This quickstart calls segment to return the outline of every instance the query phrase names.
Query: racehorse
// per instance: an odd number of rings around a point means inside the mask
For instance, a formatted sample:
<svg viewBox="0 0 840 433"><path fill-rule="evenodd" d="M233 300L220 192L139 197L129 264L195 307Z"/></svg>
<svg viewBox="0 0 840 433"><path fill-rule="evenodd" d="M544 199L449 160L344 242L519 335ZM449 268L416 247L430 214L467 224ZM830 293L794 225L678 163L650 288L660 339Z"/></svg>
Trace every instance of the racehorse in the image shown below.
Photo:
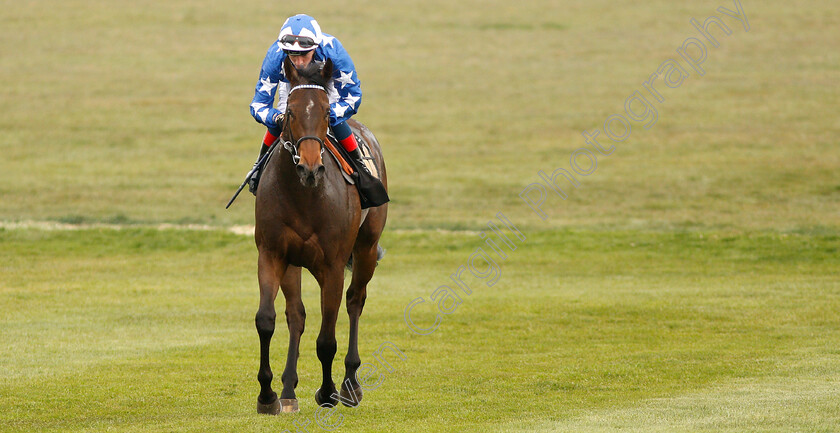
<svg viewBox="0 0 840 433"><path fill-rule="evenodd" d="M366 289L377 264L378 243L386 222L387 204L361 211L359 193L354 186L346 183L339 166L334 159L323 154L330 117L328 91L333 68L330 60L298 70L287 57L282 67L291 87L280 137L283 146L276 146L265 168L257 191L255 210L255 239L258 252L258 272L260 300L255 322L260 340L260 363L258 378L261 388L257 404L258 413L298 412L298 402L295 392L298 382L297 363L306 314L301 297L301 271L304 267L313 275L320 287L322 321L316 344L317 355L322 365L323 381L314 398L320 406L335 406L339 401L352 407L361 400L363 392L355 374L361 364L357 346L359 320L366 298ZM269 360L270 342L275 329L275 302L279 286L285 299L285 312L289 333L289 345L285 368L281 377L283 387L279 399L271 386L273 376ZM349 317L349 346L345 361L345 374L339 395L332 378L332 365L337 349L335 326L342 300L345 267L352 258L352 278L347 293L346 306ZM369 144L383 184L388 187L380 146L373 134L359 122L351 120L350 127Z"/></svg>

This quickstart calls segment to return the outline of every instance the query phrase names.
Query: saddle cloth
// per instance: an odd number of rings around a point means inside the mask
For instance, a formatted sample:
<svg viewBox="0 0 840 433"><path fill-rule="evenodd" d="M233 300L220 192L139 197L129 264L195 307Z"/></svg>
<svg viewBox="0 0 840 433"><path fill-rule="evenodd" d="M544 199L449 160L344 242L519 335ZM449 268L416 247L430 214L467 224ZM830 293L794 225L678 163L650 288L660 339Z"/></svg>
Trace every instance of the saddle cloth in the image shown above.
<svg viewBox="0 0 840 433"><path fill-rule="evenodd" d="M363 162L368 171L355 167L355 162L344 148L337 141L334 136L328 133L328 140L324 144L342 168L342 174L347 183L355 185L360 195L360 202L362 209L379 206L390 200L384 186L380 180L380 175L370 148L360 135L355 135L357 143L363 155Z"/></svg>
<svg viewBox="0 0 840 433"><path fill-rule="evenodd" d="M326 148L336 161L341 168L344 177L348 184L354 184L356 183L353 177L355 170L352 164L348 161L350 158L346 151L332 134L328 133L328 140L324 143ZM367 169L376 179L380 179L380 175L374 158L367 142L363 140L361 136L356 134L355 137L358 145L361 150L364 157L363 161Z"/></svg>

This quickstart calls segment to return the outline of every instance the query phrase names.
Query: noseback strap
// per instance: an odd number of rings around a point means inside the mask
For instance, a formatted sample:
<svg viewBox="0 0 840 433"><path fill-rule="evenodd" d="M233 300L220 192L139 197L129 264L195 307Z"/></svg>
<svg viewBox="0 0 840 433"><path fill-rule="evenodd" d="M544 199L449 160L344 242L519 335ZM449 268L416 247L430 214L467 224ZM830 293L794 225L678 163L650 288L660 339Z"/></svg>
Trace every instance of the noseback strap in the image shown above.
<svg viewBox="0 0 840 433"><path fill-rule="evenodd" d="M294 146L299 148L301 142L305 140L316 140L320 145L323 150L324 145L324 141L320 138L316 136L302 136L304 137L300 137L296 142Z"/></svg>
<svg viewBox="0 0 840 433"><path fill-rule="evenodd" d="M294 163L297 164L300 160L300 156L298 152L299 147L301 142L305 140L314 140L318 142L320 146L320 153L323 154L325 149L325 145L323 140L316 136L303 136L296 140L294 144L290 141L283 141L283 145L286 150L292 155Z"/></svg>

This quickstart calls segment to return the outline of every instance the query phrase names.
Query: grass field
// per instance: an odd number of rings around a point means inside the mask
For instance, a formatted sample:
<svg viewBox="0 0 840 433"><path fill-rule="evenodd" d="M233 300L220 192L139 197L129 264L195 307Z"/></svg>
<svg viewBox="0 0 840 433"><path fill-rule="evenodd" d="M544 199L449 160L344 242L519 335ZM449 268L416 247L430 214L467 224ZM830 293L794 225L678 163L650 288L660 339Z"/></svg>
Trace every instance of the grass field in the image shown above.
<svg viewBox="0 0 840 433"><path fill-rule="evenodd" d="M0 3L0 367L0 431L292 431L308 422L308 432L325 431L315 420L314 392L320 376L314 340L320 317L314 281L304 280L308 322L299 363L301 413L284 418L256 415L258 340L252 321L258 302L254 240L227 229L253 223L252 197L246 194L227 212L223 206L253 162L262 131L247 112L261 59L286 15L304 11L316 17L326 31L339 37L355 59L365 94L359 115L384 145L392 197L384 246L389 250L372 283L361 326L360 351L365 362L383 342L392 342L406 355L356 409L340 408L341 431L664 432L833 432L840 426L840 116L840 5L820 0L805 7L782 1L743 2L750 29L717 8L737 9L731 1L617 3L604 1L536 2L462 1L355 2L342 8L329 1L302 5L184 1L46 1ZM430 296L483 242L478 233L501 211L528 237L500 264L501 276L493 287L469 279L474 292L429 336L416 335L405 325L404 310L414 298ZM597 156L597 168L562 200L548 188L540 217L518 196L543 173L570 167L570 155L582 146ZM637 90L647 97L658 118L649 129L633 119L631 136L617 144L605 137L604 120L625 112L625 100ZM689 37L708 42L689 22L720 16L732 34L711 28L721 46L708 46L702 77L676 52ZM642 84L669 58L679 62L689 74L678 87L658 86L663 102L656 102ZM273 344L275 374L285 359L286 330L280 325ZM606 156L584 141L581 132L599 130L601 143L616 149ZM339 316L337 372L346 351L347 317ZM417 308L415 320L428 326L435 319L429 309Z"/></svg>
<svg viewBox="0 0 840 433"><path fill-rule="evenodd" d="M411 333L403 322L403 309L413 297L427 295L474 249L475 234L390 233L386 240L391 252L382 265L365 311L360 349L367 362L381 342L395 343L407 359L390 358L396 372L381 374L382 385L368 393L359 409L341 409L343 431L480 431L492 426L505 431L605 430L623 426L643 432L652 421L664 431L694 431L710 427L724 431L832 430L840 420L837 310L840 306L840 280L831 274L840 240L836 235L761 234L708 237L698 234L567 230L533 235L502 267L502 276L492 290L473 284L474 293L428 337ZM273 431L290 427L290 420L255 415L257 343L253 325L255 276L249 238L227 233L130 229L59 232L20 230L1 232L5 314L1 342L12 356L4 358L0 418L8 431ZM320 381L312 330L305 335L300 365L301 421L313 421L315 391ZM305 289L309 324L319 323L316 291L310 278ZM343 314L339 322L340 359L346 351L347 319ZM413 320L426 326L434 319L419 307ZM277 359L284 356L283 336L274 347Z"/></svg>

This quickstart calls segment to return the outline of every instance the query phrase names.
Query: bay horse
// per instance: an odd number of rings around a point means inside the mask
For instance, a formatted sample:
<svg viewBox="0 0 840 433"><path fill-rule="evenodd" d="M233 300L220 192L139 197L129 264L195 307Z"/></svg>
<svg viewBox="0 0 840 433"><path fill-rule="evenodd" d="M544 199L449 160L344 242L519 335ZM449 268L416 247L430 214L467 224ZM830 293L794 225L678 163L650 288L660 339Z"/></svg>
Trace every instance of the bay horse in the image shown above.
<svg viewBox="0 0 840 433"><path fill-rule="evenodd" d="M334 406L340 401L352 407L361 400L363 392L355 374L361 364L357 346L359 320L366 298L366 289L377 264L378 243L386 222L387 204L361 211L359 194L353 185L346 184L337 161L323 154L330 117L328 91L332 76L332 63L329 59L321 66L314 63L298 71L287 57L283 65L283 71L291 86L280 139L285 146L277 146L264 169L257 191L255 209L255 240L258 251L258 272L260 300L255 322L260 341L260 363L258 378L261 388L257 404L258 413L298 412L298 402L295 392L298 382L297 365L300 341L306 316L301 297L301 271L304 267L313 275L320 287L322 321L316 344L317 355L322 367L323 381L314 398L318 404ZM285 299L285 312L289 333L289 345L285 368L281 377L283 387L279 399L271 386L273 376L269 359L270 342L275 329L275 302L279 286ZM345 361L345 374L339 395L332 379L332 365L337 349L335 328L343 293L345 267L352 255L352 278L347 292L346 307L349 317L349 346ZM351 120L348 125L370 145L383 184L387 187L385 168L379 143L370 131L359 122Z"/></svg>

